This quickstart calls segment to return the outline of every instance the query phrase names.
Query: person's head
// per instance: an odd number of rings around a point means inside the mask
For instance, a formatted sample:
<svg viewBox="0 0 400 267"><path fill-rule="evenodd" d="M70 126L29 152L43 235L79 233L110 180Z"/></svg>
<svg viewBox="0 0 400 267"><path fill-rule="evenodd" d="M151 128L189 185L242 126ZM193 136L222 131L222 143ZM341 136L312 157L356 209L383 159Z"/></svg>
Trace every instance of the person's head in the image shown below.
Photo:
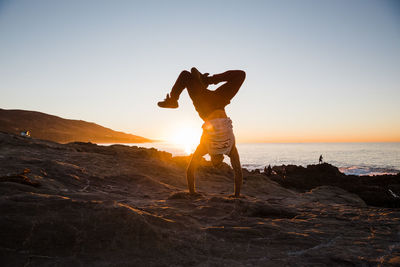
<svg viewBox="0 0 400 267"><path fill-rule="evenodd" d="M224 157L223 154L213 154L215 155L210 155L211 159L211 161L214 167L217 167L221 165L223 161Z"/></svg>

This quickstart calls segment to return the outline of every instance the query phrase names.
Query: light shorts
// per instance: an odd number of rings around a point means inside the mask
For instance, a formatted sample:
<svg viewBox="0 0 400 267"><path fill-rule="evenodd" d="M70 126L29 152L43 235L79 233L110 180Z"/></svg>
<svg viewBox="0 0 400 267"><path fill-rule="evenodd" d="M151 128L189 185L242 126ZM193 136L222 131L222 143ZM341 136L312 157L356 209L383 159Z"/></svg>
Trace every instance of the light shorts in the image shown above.
<svg viewBox="0 0 400 267"><path fill-rule="evenodd" d="M233 131L232 122L230 118L217 118L205 122L202 126L203 130L203 135L202 133L201 141L205 144L209 154L211 155L224 154L228 155L230 152L235 142L235 137Z"/></svg>

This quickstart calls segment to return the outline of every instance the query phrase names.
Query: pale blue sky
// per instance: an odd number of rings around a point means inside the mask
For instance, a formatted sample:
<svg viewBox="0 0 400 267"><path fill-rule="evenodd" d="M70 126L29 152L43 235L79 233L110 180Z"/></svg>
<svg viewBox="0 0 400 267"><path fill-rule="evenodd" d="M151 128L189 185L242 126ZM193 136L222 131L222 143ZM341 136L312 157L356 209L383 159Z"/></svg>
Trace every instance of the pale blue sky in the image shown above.
<svg viewBox="0 0 400 267"><path fill-rule="evenodd" d="M161 1L17 1L0 1L0 108L37 110L67 118L91 121L111 128L152 138L169 138L174 129L185 126L200 130L202 122L196 113L186 92L181 97L179 110L158 109L156 102L163 99L181 70L196 66L202 72L218 73L230 69L244 69L247 73L247 79L227 110L234 123L234 128L237 138L242 141L374 141L400 140L400 5L398 1Z"/></svg>

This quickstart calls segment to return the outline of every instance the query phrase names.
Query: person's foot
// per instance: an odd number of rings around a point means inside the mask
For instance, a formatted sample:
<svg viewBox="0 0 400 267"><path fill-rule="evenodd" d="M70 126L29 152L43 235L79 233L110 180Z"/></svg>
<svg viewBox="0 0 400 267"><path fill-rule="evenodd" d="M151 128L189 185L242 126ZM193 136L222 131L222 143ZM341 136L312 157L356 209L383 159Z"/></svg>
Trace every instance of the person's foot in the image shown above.
<svg viewBox="0 0 400 267"><path fill-rule="evenodd" d="M172 99L169 94L167 94L165 99L164 100L157 103L159 107L164 108L178 108L178 101L176 99Z"/></svg>

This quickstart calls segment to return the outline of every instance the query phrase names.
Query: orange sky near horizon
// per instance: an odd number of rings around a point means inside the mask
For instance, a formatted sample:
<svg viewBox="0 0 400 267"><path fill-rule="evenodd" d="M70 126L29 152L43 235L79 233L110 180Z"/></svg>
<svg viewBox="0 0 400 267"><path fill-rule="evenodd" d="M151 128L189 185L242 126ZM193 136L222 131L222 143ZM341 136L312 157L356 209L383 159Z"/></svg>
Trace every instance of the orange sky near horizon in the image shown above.
<svg viewBox="0 0 400 267"><path fill-rule="evenodd" d="M338 136L333 135L329 136L324 136L320 136L290 137L275 137L271 136L264 139L262 138L258 139L254 138L248 138L250 139L242 138L237 141L243 143L396 143L400 142L400 137L396 136L361 136L363 137L357 136L342 136L338 135Z"/></svg>
<svg viewBox="0 0 400 267"><path fill-rule="evenodd" d="M343 129L329 129L311 130L303 129L290 132L286 132L279 129L269 131L267 135L260 137L256 134L252 135L244 131L239 133L238 140L240 142L249 142L272 143L325 143L336 142L340 143L349 142L400 142L400 124L392 128L386 127L366 127Z"/></svg>
<svg viewBox="0 0 400 267"><path fill-rule="evenodd" d="M288 126L281 125L267 129L258 125L253 131L249 131L246 127L241 125L240 121L236 120L232 116L235 136L238 143L333 143L374 142L400 142L400 124L393 127L388 127L384 125L376 128L374 125L368 126L349 127L348 129L337 129L333 126L323 128L318 125L308 125L308 127L297 128L292 131L286 131ZM177 143L186 136L186 142L195 143L199 141L202 131L201 126L203 121L199 120L177 120L177 122L172 122L169 127L165 128L164 132L156 131L153 134L154 137L158 135L165 136L155 139Z"/></svg>

